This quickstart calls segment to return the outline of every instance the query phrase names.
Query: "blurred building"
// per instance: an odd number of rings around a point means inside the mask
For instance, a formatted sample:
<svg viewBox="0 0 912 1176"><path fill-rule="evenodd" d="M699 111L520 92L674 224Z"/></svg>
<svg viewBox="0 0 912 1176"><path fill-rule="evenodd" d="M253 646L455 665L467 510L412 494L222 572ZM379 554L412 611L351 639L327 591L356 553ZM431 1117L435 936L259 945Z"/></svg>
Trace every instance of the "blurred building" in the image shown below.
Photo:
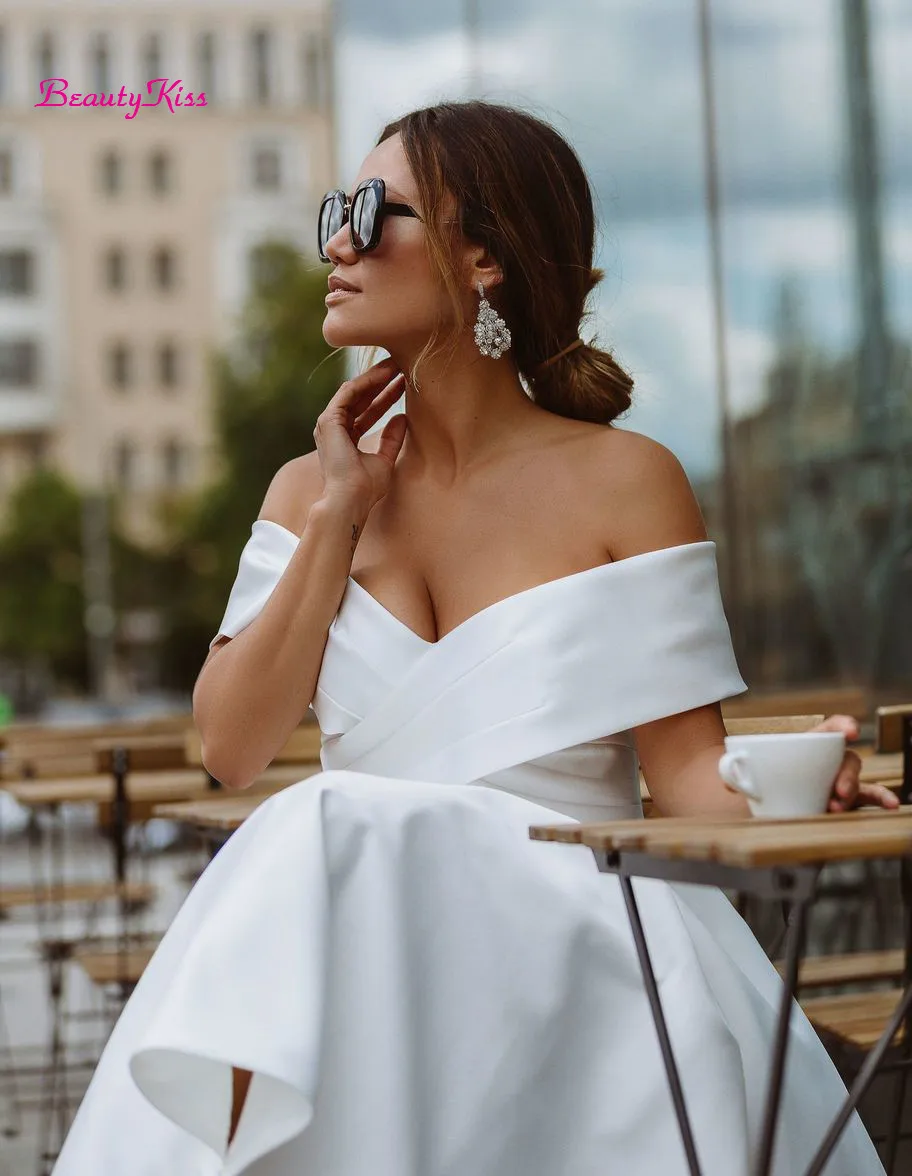
<svg viewBox="0 0 912 1176"><path fill-rule="evenodd" d="M783 281L774 318L775 356L766 373L762 407L728 424L727 478L701 494L708 523L719 532L744 674L754 686L827 680L880 690L907 685L912 664L912 346L892 324L886 277L880 119L875 90L875 58L871 48L871 7L866 0L844 0L841 10L846 195L853 247L854 345L844 349L823 346L808 328L800 287L791 279Z"/></svg>
<svg viewBox="0 0 912 1176"><path fill-rule="evenodd" d="M0 10L0 504L24 472L43 460L58 466L86 490L115 489L137 536L153 535L157 502L206 480L212 460L208 356L227 339L250 284L260 244L281 238L313 253L315 202L335 179L331 83L330 0L5 0Z"/></svg>
<svg viewBox="0 0 912 1176"><path fill-rule="evenodd" d="M754 688L828 681L883 690L907 684L912 657L912 348L898 339L891 346L884 408L876 431L866 426L865 406L856 389L865 387L863 352L834 357L823 354L801 332L799 303L786 289L781 310L779 352L769 372L765 405L733 424L732 458L736 475L736 555L742 599L734 605L742 638L742 670ZM730 540L722 525L718 482L697 488L707 521L726 557Z"/></svg>

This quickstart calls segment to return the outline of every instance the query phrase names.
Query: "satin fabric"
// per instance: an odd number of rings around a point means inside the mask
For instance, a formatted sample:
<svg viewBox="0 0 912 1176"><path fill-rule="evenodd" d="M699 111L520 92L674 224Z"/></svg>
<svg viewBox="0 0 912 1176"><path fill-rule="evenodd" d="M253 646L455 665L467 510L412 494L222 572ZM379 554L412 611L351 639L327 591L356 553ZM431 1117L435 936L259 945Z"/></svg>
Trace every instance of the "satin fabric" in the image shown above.
<svg viewBox="0 0 912 1176"><path fill-rule="evenodd" d="M119 1020L55 1169L56 1176L241 1176L495 1176L685 1175L687 1168L620 892L584 849L529 841L528 825L561 819L630 816L641 812L632 727L742 691L719 594L713 543L699 543L655 552L548 582L486 608L435 643L423 640L350 579L329 635L313 706L323 733L323 771L265 802L220 852L188 897ZM780 981L726 897L708 889L639 881L637 887L705 1176L747 1176L757 1135ZM806 1019L795 1009L775 1172L791 1176L810 1158L843 1094L842 1084ZM233 637L256 620L297 547L297 536L262 520L254 525L219 633ZM855 1117L828 1169L828 1176L875 1176L883 1171L873 1146ZM238 1132L227 1148L232 1065L255 1073Z"/></svg>

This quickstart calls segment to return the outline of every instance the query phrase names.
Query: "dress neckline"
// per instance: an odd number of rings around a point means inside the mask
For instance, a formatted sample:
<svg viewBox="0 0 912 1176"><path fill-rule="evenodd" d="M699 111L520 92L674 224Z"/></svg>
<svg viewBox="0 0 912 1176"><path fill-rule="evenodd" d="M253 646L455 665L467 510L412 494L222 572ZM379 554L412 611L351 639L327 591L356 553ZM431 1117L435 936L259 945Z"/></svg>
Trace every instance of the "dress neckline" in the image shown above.
<svg viewBox="0 0 912 1176"><path fill-rule="evenodd" d="M352 585L381 612L414 640L428 649L434 649L447 642L466 627L497 610L533 593L537 593L620 567L685 548L695 548L714 545L710 539L692 543L675 545L596 565L592 567L547 580L510 594L476 611L435 641L425 639L407 624L349 574L347 584ZM284 532L297 542L300 538L295 532L272 520L258 519L253 526L265 523Z"/></svg>
<svg viewBox="0 0 912 1176"><path fill-rule="evenodd" d="M572 581L613 566L613 560L593 567L548 580L510 594L476 611L434 641L425 639L407 624L349 574L348 581L352 585L376 607L416 641L429 648L435 648L452 637L466 626L487 615L492 611L507 605L520 598L550 587Z"/></svg>

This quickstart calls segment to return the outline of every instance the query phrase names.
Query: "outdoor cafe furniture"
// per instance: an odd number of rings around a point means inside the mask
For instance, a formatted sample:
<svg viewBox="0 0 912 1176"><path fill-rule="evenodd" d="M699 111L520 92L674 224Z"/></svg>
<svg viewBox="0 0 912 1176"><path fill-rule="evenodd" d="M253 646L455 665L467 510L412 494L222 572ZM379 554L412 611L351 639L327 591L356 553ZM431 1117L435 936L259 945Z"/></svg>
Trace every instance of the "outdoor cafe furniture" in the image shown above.
<svg viewBox="0 0 912 1176"><path fill-rule="evenodd" d="M809 913L820 871L829 863L866 859L903 859L912 852L912 807L906 806L899 813L870 810L786 820L700 820L692 818L669 818L601 824L538 826L529 831L533 839L587 846L594 854L600 870L619 878L666 1069L691 1176L701 1172L650 955L632 882L633 878L656 878L671 882L703 884L789 902L791 909L783 992L772 1049L767 1102L754 1169L756 1176L768 1176L771 1166L788 1040L788 1027L805 944ZM804 1176L820 1176L841 1133L877 1071L898 1028L909 1019L912 1002L912 979L907 963L903 986L886 1028L872 1048L844 1104Z"/></svg>

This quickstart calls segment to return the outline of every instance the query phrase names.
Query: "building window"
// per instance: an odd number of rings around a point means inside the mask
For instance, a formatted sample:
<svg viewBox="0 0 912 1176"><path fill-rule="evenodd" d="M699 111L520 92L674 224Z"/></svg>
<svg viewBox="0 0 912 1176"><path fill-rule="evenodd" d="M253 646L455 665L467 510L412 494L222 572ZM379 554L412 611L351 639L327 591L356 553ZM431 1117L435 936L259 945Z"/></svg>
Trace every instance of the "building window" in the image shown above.
<svg viewBox="0 0 912 1176"><path fill-rule="evenodd" d="M104 280L106 288L112 291L120 291L126 288L127 282L127 265L126 254L123 248L119 246L111 246L106 251L104 258Z"/></svg>
<svg viewBox="0 0 912 1176"><path fill-rule="evenodd" d="M156 366L159 384L164 388L171 389L175 388L179 382L179 361L178 350L175 344L169 341L160 344L157 350Z"/></svg>
<svg viewBox="0 0 912 1176"><path fill-rule="evenodd" d="M0 25L0 105L4 102L6 97L7 83L7 51L6 32L4 28Z"/></svg>
<svg viewBox="0 0 912 1176"><path fill-rule="evenodd" d="M143 40L142 49L142 69L144 82L163 77L163 60L162 39L160 33L148 33Z"/></svg>
<svg viewBox="0 0 912 1176"><path fill-rule="evenodd" d="M164 442L162 449L162 461L164 484L171 489L178 487L184 481L185 469L185 448L179 440L171 438Z"/></svg>
<svg viewBox="0 0 912 1176"><path fill-rule="evenodd" d="M216 48L215 35L210 30L200 34L197 42L198 72L198 82L199 90L205 93L208 104L212 105L216 98Z"/></svg>
<svg viewBox="0 0 912 1176"><path fill-rule="evenodd" d="M26 250L2 250L0 254L0 295L28 296L34 292L34 255Z"/></svg>
<svg viewBox="0 0 912 1176"><path fill-rule="evenodd" d="M99 171L101 190L108 195L115 195L121 193L123 186L123 165L121 157L114 149L110 149L101 156Z"/></svg>
<svg viewBox="0 0 912 1176"><path fill-rule="evenodd" d="M40 92L41 83L47 79L55 77L55 59L53 34L46 30L39 35L36 46L37 88Z"/></svg>
<svg viewBox="0 0 912 1176"><path fill-rule="evenodd" d="M159 290L170 290L176 285L176 262L174 250L167 246L160 246L152 254L152 271L153 283Z"/></svg>
<svg viewBox="0 0 912 1176"><path fill-rule="evenodd" d="M251 36L251 55L253 100L260 105L267 105L272 99L271 71L272 46L270 32L265 29L256 29Z"/></svg>
<svg viewBox="0 0 912 1176"><path fill-rule="evenodd" d="M321 34L311 33L305 36L303 50L303 83L304 103L309 109L320 110L329 105L329 55L326 40Z"/></svg>
<svg viewBox="0 0 912 1176"><path fill-rule="evenodd" d="M111 64L108 34L99 32L93 38L90 53L90 73L92 89L95 93L109 92L111 88Z"/></svg>
<svg viewBox="0 0 912 1176"><path fill-rule="evenodd" d="M136 465L136 453L135 446L128 439L120 439L115 445L113 454L114 478L118 487L123 490L131 489L135 483Z"/></svg>
<svg viewBox="0 0 912 1176"><path fill-rule="evenodd" d="M171 156L163 149L155 150L149 160L149 181L151 190L157 194L163 194L169 191L173 185L173 170Z"/></svg>
<svg viewBox="0 0 912 1176"><path fill-rule="evenodd" d="M110 347L108 353L108 377L110 385L117 390L123 391L131 385L133 376L133 366L131 349L126 343L118 342Z"/></svg>
<svg viewBox="0 0 912 1176"><path fill-rule="evenodd" d="M7 388L18 388L22 389L35 387L38 381L38 356L37 345L33 340L15 339L0 340L0 386Z"/></svg>
<svg viewBox="0 0 912 1176"><path fill-rule="evenodd" d="M0 147L0 196L11 195L13 191L14 179L13 154L10 148Z"/></svg>
<svg viewBox="0 0 912 1176"><path fill-rule="evenodd" d="M261 146L253 149L252 170L253 188L262 191L278 191L281 186L281 157L278 149L273 146Z"/></svg>
<svg viewBox="0 0 912 1176"><path fill-rule="evenodd" d="M32 472L45 468L48 456L48 443L46 438L41 436L31 436L25 444L25 451Z"/></svg>

